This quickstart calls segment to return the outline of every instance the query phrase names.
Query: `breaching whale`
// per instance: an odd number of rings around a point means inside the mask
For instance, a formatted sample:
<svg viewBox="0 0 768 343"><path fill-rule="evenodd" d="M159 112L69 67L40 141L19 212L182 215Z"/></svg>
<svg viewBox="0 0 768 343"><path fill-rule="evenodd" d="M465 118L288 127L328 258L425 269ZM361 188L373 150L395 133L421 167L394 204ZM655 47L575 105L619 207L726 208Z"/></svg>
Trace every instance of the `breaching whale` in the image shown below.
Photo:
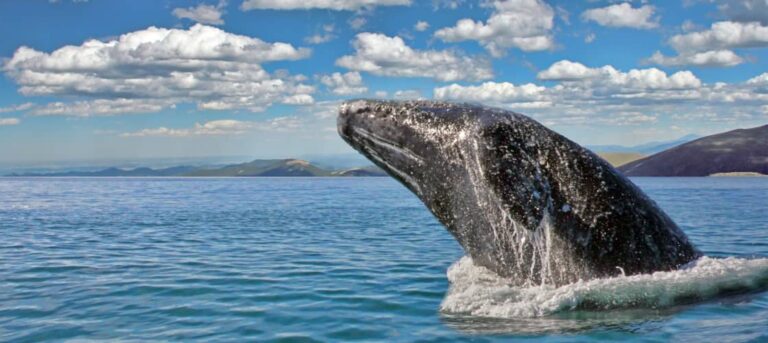
<svg viewBox="0 0 768 343"><path fill-rule="evenodd" d="M637 187L600 157L524 115L504 110L474 105L429 101L389 101L356 100L346 102L341 106L337 124L340 137L416 194L455 238L476 264L487 268L519 285L551 284L559 286L580 280L672 270L700 257L700 253L671 219Z"/></svg>

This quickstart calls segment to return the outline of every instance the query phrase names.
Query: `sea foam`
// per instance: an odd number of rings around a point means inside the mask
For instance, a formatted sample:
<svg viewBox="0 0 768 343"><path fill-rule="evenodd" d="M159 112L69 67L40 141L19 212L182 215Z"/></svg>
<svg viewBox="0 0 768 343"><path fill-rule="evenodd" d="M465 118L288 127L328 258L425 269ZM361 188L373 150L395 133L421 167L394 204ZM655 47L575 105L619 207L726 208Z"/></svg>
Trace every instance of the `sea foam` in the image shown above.
<svg viewBox="0 0 768 343"><path fill-rule="evenodd" d="M657 309L711 299L723 295L753 292L768 289L768 258L747 259L730 257L724 258L703 257L678 270L665 272L581 281L560 287L545 285L526 287L511 286L511 281L500 277L486 268L474 265L470 257L465 256L448 268L447 275L451 286L441 305L441 311L445 313L500 318L524 318L539 317L570 310L605 310L639 308Z"/></svg>

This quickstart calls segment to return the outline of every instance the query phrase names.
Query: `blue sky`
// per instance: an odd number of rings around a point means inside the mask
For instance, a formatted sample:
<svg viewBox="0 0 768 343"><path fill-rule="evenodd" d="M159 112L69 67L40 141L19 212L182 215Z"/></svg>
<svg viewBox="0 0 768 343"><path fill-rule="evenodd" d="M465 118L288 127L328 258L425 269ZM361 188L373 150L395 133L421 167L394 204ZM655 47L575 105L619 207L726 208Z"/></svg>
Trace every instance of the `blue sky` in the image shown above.
<svg viewBox="0 0 768 343"><path fill-rule="evenodd" d="M768 4L765 0L610 1L474 0L251 0L207 1L7 0L0 3L0 163L13 163L221 156L284 157L351 152L335 133L335 111L340 101L351 98L428 99L475 102L507 108L529 115L581 144L631 144L670 139L693 133L698 135L768 124Z"/></svg>

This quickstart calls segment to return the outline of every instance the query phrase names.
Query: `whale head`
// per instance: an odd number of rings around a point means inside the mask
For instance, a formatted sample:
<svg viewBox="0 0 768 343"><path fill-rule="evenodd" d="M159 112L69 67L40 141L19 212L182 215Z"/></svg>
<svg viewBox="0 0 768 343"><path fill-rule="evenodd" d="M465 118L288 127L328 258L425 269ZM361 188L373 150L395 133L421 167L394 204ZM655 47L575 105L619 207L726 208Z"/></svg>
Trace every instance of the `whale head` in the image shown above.
<svg viewBox="0 0 768 343"><path fill-rule="evenodd" d="M443 155L445 148L462 135L461 130L466 119L438 104L424 101L402 102L403 103L371 100L355 100L342 104L338 118L338 132L345 141L395 178L420 197L443 193L448 186L433 180L439 180L451 174L451 169L462 164L452 166L449 159L445 159Z"/></svg>

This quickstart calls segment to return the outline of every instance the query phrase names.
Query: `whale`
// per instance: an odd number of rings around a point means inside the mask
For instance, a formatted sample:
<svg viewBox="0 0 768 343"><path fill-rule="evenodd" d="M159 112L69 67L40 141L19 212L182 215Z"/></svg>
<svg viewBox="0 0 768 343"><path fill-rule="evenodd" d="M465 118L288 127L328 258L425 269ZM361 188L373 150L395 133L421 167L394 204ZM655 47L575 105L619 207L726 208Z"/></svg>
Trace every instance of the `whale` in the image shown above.
<svg viewBox="0 0 768 343"><path fill-rule="evenodd" d="M669 216L646 194L599 156L527 116L507 110L479 105L422 100L410 101L360 100L342 102L337 119L337 130L342 139L414 193L457 241L475 265L483 267L507 279L514 285L549 285L560 286L584 280L675 270L699 258L701 254Z"/></svg>

